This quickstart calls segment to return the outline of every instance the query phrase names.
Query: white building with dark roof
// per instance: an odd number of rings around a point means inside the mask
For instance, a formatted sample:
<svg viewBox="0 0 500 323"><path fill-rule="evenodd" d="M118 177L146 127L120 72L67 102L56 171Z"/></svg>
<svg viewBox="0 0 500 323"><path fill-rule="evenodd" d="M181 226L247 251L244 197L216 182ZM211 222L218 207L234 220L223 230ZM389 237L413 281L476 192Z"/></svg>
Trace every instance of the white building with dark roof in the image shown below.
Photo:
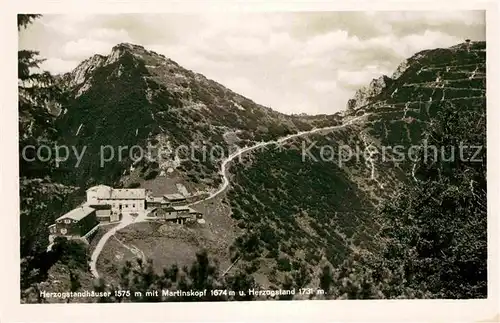
<svg viewBox="0 0 500 323"><path fill-rule="evenodd" d="M112 192L113 188L105 185L98 185L87 189L86 194L87 192L87 203L90 204L100 204L99 200L106 198L110 199L111 195L111 190Z"/></svg>
<svg viewBox="0 0 500 323"><path fill-rule="evenodd" d="M131 188L117 189L104 185L99 185L89 188L87 191L87 204L89 205L106 204L111 206L111 217L114 218L124 212L132 213L144 211L146 207L146 190L142 188Z"/></svg>

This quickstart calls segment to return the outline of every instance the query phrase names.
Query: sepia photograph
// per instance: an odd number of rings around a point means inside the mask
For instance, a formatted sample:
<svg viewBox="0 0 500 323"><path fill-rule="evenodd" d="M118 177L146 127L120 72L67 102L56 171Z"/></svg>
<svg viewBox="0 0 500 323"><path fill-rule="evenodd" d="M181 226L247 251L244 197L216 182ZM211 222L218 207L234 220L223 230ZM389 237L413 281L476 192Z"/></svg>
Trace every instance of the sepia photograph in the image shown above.
<svg viewBox="0 0 500 323"><path fill-rule="evenodd" d="M18 300L28 311L35 304L141 303L271 302L299 304L322 300L485 300L492 297L488 236L487 161L487 41L486 10L365 10L361 7L357 10L249 11L115 12L17 12L17 138L16 175L19 236Z"/></svg>
<svg viewBox="0 0 500 323"><path fill-rule="evenodd" d="M401 298L483 298L487 296L486 193L486 53L484 12L360 12L249 14L223 19L217 15L141 14L101 15L19 15L19 129L21 218L21 300L27 302L118 302Z"/></svg>

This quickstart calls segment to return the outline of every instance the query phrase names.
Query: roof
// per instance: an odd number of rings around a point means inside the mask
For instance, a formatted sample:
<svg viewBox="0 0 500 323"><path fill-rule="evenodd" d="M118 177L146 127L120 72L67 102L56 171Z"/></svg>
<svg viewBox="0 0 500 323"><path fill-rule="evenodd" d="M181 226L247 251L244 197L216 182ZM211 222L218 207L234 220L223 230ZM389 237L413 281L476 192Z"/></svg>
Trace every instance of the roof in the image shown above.
<svg viewBox="0 0 500 323"><path fill-rule="evenodd" d="M111 187L104 185L98 185L88 189L87 192L96 192L98 196L96 197L99 199L146 199L146 191L144 188L128 189L115 189Z"/></svg>
<svg viewBox="0 0 500 323"><path fill-rule="evenodd" d="M157 210L156 216L159 217L166 219L174 220L180 218L188 218L192 217L193 214L201 214L201 213L191 208L187 207L170 207L166 208L155 208L155 210ZM186 213L179 213L175 211L186 211Z"/></svg>
<svg viewBox="0 0 500 323"><path fill-rule="evenodd" d="M97 198L110 198L113 188L105 185L97 185L87 189L87 192L95 192L97 196Z"/></svg>
<svg viewBox="0 0 500 323"><path fill-rule="evenodd" d="M173 209L177 211L189 211L190 208L186 206L172 206Z"/></svg>
<svg viewBox="0 0 500 323"><path fill-rule="evenodd" d="M184 200L187 198L182 195L177 193L173 193L175 194L168 194L164 195L165 198L171 201L176 200Z"/></svg>
<svg viewBox="0 0 500 323"><path fill-rule="evenodd" d="M146 198L146 194L145 189L113 189L111 192L111 199L144 199Z"/></svg>
<svg viewBox="0 0 500 323"><path fill-rule="evenodd" d="M196 213L200 213L201 215L201 212L195 210L187 206L173 206L171 207L177 211L187 211L191 214Z"/></svg>
<svg viewBox="0 0 500 323"><path fill-rule="evenodd" d="M148 202L152 202L159 203L165 202L166 203L165 199L163 198L165 197L148 197Z"/></svg>
<svg viewBox="0 0 500 323"><path fill-rule="evenodd" d="M81 206L79 207L74 209L65 214L55 220L65 219L67 218L78 221L84 218L96 210L88 206Z"/></svg>
<svg viewBox="0 0 500 323"><path fill-rule="evenodd" d="M87 189L87 193L89 191L96 191L100 189L111 190L112 188L112 187L105 185L96 185L98 186L89 187L91 188Z"/></svg>
<svg viewBox="0 0 500 323"><path fill-rule="evenodd" d="M193 209L189 207L188 206L189 212L189 213L194 214L202 214L201 212Z"/></svg>
<svg viewBox="0 0 500 323"><path fill-rule="evenodd" d="M97 210L107 209L111 209L111 205L109 204L88 204L88 206Z"/></svg>

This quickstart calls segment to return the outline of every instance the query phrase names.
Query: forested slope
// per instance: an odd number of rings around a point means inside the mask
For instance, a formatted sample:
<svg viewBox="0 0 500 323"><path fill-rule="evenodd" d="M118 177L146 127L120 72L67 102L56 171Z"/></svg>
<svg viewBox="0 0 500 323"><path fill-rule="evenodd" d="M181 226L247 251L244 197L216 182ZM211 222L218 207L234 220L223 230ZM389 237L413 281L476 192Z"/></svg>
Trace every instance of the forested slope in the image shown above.
<svg viewBox="0 0 500 323"><path fill-rule="evenodd" d="M273 148L257 153L245 162L232 168L234 184L228 196L233 216L246 231L234 244L235 258L242 255L241 265L267 285L281 285L305 268L313 279L309 285L330 289L329 297L368 298L391 297L442 297L453 298L486 297L486 127L485 64L485 42L471 42L445 49L425 50L410 58L396 78L371 84L382 85L361 107L351 102L350 114L367 117L357 124L323 135L295 141L278 150ZM343 145L362 152L344 162L341 154ZM317 158L304 158L304 147L309 147L314 144L307 154ZM331 157L321 152L325 147L336 155ZM469 147L460 153L460 146Z"/></svg>

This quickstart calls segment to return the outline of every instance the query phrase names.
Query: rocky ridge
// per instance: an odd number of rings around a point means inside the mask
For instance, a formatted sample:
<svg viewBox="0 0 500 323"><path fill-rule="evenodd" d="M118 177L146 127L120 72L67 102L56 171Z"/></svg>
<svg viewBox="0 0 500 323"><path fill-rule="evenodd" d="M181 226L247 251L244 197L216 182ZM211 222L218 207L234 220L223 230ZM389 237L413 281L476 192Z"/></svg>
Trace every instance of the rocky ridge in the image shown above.
<svg viewBox="0 0 500 323"><path fill-rule="evenodd" d="M70 95L71 99L66 111L60 115L58 123L68 144L88 144L91 157L95 157L98 147L105 145L133 146L137 144L142 147L156 146L149 157L163 156L160 161L143 161L134 164L128 157L119 163L109 163L107 170L99 169L85 159L80 170L75 170L77 174L68 174L67 178L84 178L84 182L126 183L135 180L152 179L161 174L173 173L200 187L218 185L217 162L205 161L194 163L188 160L181 162L172 157L175 149L181 145L204 147L209 151L216 146L223 149L226 156L230 148L226 138L231 137L231 143L240 147L262 140L268 140L314 127L336 124L341 116L289 116L260 105L199 74L186 69L162 55L148 50L141 46L125 43L116 45L108 56L96 55L84 61L72 71L59 78ZM194 155L199 156L203 151L194 148Z"/></svg>
<svg viewBox="0 0 500 323"><path fill-rule="evenodd" d="M228 195L233 217L245 231L235 242L235 256L244 255L240 265L259 277L268 277L260 282L268 286L281 285L305 266L314 274L324 265L339 266L351 253L372 249L381 226L373 216L381 205L396 198L400 188L420 184L418 162L408 155L411 147L418 147L428 137L428 130L445 107L482 115L486 110L486 42L470 42L447 48L441 48L422 51L405 61L391 77L383 76L355 94L354 100L360 100L361 104L346 112L346 116L365 116L363 120L344 128L287 143L280 151L272 148L256 154L247 161L232 168L234 175L234 184ZM338 159L341 146L351 148L352 156L346 161ZM309 154L315 158L303 158L303 149L313 144ZM400 147L404 154L403 158L394 152L393 147ZM312 286L318 286L320 277L313 275ZM334 156L324 154L325 149L334 152Z"/></svg>

